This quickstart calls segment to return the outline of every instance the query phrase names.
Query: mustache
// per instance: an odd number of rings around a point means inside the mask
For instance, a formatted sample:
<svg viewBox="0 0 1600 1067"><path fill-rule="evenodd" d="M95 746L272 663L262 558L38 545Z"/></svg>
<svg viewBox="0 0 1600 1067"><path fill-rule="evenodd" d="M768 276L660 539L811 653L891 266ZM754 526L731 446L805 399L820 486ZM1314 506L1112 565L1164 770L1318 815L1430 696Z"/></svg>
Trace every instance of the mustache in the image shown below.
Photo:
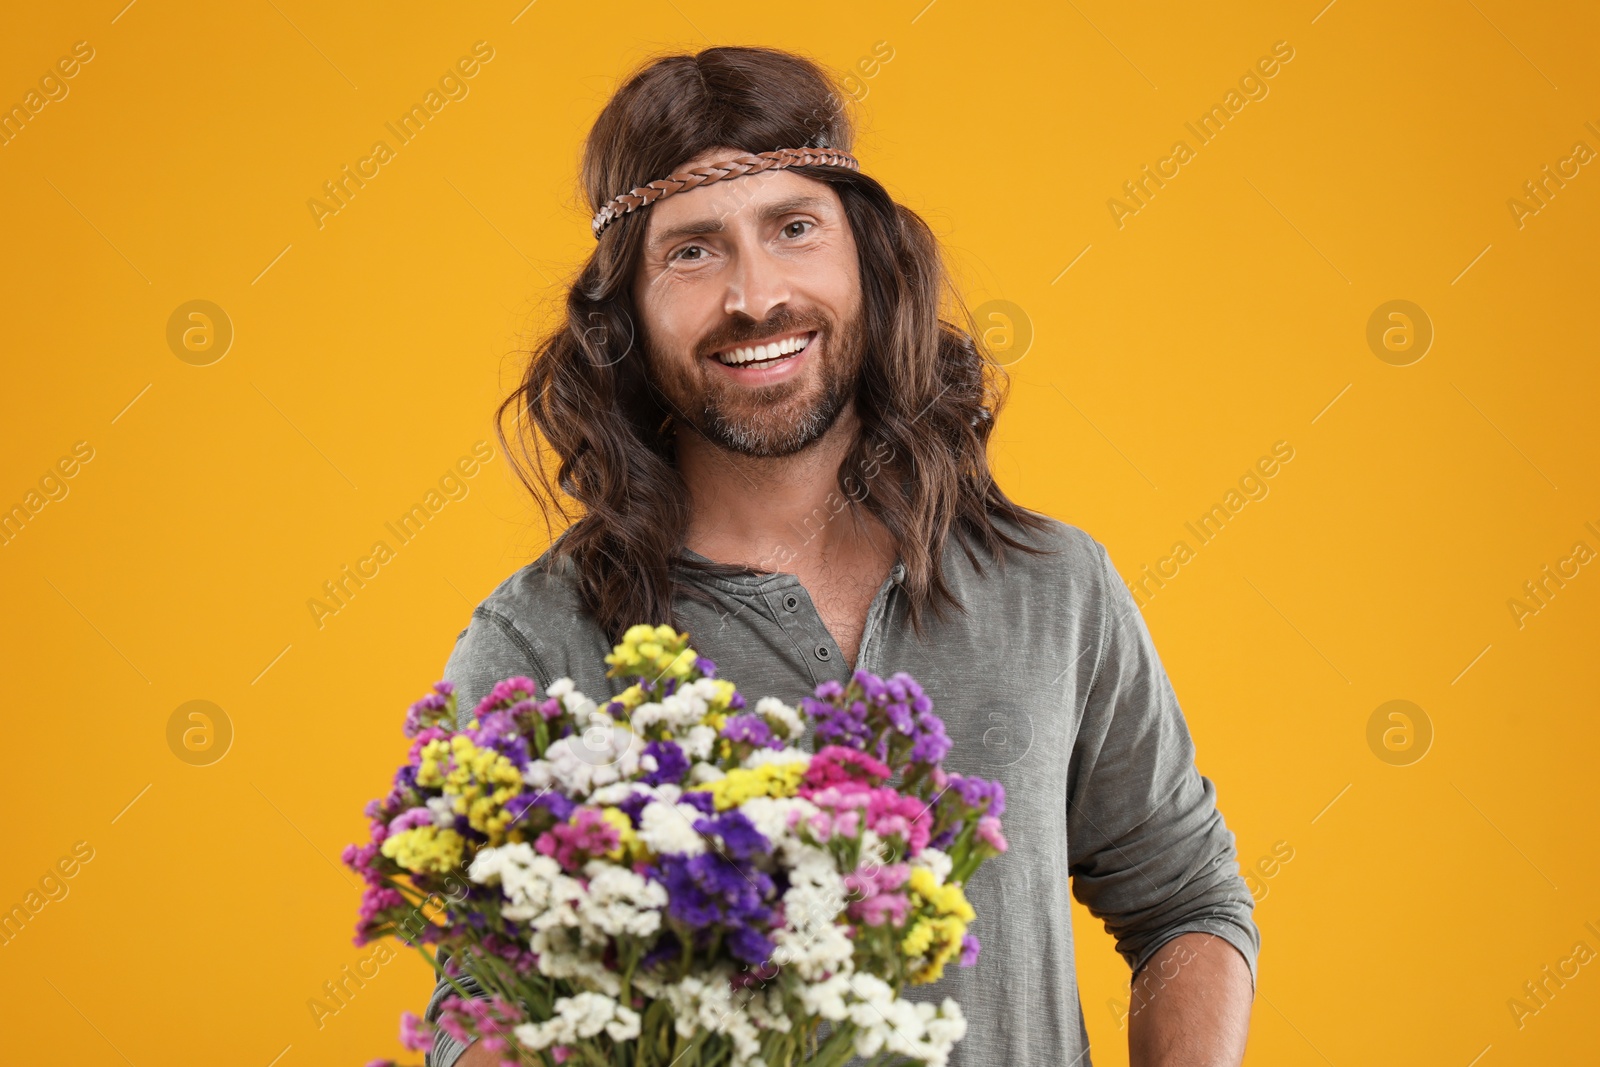
<svg viewBox="0 0 1600 1067"><path fill-rule="evenodd" d="M708 336L697 346L699 355L705 356L728 347L742 345L777 334L785 334L811 330L823 333L830 331L831 323L822 313L785 313L772 316L762 322L746 325L730 324Z"/></svg>

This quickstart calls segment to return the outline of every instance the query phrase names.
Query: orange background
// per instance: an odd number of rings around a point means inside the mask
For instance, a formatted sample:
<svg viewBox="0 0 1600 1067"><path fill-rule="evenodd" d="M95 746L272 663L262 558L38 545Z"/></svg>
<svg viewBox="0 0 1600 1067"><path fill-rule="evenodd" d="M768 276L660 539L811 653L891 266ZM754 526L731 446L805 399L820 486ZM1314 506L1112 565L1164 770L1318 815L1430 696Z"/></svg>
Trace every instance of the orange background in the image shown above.
<svg viewBox="0 0 1600 1067"><path fill-rule="evenodd" d="M397 956L320 1028L307 1002L373 951L350 945L358 888L336 859L404 752L400 715L437 677L475 602L544 547L544 531L498 453L403 547L384 530L490 433L490 414L593 238L573 181L581 138L621 74L654 50L762 43L800 50L855 78L863 165L945 237L971 303L1010 302L993 340L1010 351L1013 390L993 451L1006 490L1102 540L1130 582L1186 539L1194 553L1143 608L1260 898L1264 944L1248 1064L1546 1064L1594 1058L1600 966L1591 960L1518 1021L1507 1003L1584 944L1600 952L1594 779L1600 567L1589 561L1520 626L1508 602L1582 543L1600 550L1594 322L1600 167L1589 160L1534 214L1507 205L1582 142L1600 150L1599 14L1581 5L1467 2L1207 5L827 3L800 6L665 0L608 8L559 0L448 5L110 2L17 7L0 39L0 106L18 105L80 40L94 52L0 151L5 202L1 507L22 504L79 441L92 453L0 550L15 731L2 785L9 814L0 908L20 903L79 841L93 854L1 952L8 1059L21 1062L347 1064L396 1053L397 1013L423 1007L432 981L415 954ZM494 50L466 86L320 229L307 205L480 40ZM1127 971L1096 922L1079 910L1079 974L1096 1064L1125 1064ZM1281 440L1294 452L1209 545L1185 530ZM1294 52L1209 145L1186 130L1281 40ZM168 345L168 319L192 299L219 306L235 334L223 358ZM1368 318L1397 298L1417 305L1435 333L1427 353L1368 346ZM316 622L306 603L381 538L396 552L338 613ZM1119 228L1108 201L1182 139L1195 154ZM220 708L193 759L168 722L195 699ZM1391 699L1419 711L1369 743L1368 720Z"/></svg>

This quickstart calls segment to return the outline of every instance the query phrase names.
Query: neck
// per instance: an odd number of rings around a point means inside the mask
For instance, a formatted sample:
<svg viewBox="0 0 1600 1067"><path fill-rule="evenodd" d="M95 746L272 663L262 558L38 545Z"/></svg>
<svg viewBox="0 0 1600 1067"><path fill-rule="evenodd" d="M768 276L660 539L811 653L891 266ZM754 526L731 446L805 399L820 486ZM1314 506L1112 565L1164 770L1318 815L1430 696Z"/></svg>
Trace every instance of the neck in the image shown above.
<svg viewBox="0 0 1600 1067"><path fill-rule="evenodd" d="M686 539L687 547L713 561L742 564L759 571L794 573L864 552L882 552L892 539L881 521L838 489L837 472L860 430L852 402L823 436L797 454L774 458L752 457L727 451L686 428L679 431L676 446L677 467L688 488L692 512Z"/></svg>

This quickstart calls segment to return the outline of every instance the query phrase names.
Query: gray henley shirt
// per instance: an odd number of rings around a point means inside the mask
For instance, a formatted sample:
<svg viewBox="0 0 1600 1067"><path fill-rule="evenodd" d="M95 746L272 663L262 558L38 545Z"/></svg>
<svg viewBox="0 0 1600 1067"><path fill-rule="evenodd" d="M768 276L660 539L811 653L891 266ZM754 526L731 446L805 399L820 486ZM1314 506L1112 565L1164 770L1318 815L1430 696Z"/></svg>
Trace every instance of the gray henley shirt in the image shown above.
<svg viewBox="0 0 1600 1067"><path fill-rule="evenodd" d="M950 1067L1091 1067L1088 1040L1076 984L1069 890L1106 927L1133 973L1176 934L1208 931L1232 944L1248 962L1253 988L1261 938L1212 781L1197 772L1192 736L1142 617L1101 543L1076 527L1051 518L1048 531L1029 531L1001 519L1008 534L1055 550L1047 556L1008 552L1003 571L988 557L979 576L952 534L944 555L945 579L968 613L947 607L944 623L926 613L927 634L919 641L906 621L905 564L897 560L870 606L855 666L882 676L906 670L927 690L954 743L944 763L949 771L1000 780L1007 791L1002 822L1010 850L984 864L966 887L982 949L975 966L947 967L940 981L904 990L911 1000L958 999L970 1025L951 1056ZM462 725L496 680L526 674L543 686L564 675L597 701L622 691L621 680L604 677L611 643L580 606L571 562L546 553L501 583L473 612L444 668L444 677L456 684ZM795 574L746 572L729 580L678 568L679 576L713 594L715 607L678 595L679 628L749 700L772 694L794 705L825 679L847 681L852 671ZM465 1048L440 1031L428 1067L451 1067ZM425 1013L433 1020L450 985L440 981Z"/></svg>

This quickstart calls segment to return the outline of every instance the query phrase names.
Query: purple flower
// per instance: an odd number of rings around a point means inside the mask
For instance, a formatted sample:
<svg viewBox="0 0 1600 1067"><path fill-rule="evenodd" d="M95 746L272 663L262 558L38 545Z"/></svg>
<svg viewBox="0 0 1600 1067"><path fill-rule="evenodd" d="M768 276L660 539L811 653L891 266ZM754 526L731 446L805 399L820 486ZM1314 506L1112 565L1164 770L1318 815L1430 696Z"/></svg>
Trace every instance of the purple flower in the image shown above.
<svg viewBox="0 0 1600 1067"><path fill-rule="evenodd" d="M978 937L968 932L963 938L959 961L959 966L964 967L972 966L977 961L981 947Z"/></svg>
<svg viewBox="0 0 1600 1067"><path fill-rule="evenodd" d="M645 806L652 802L654 798L642 791L635 791L624 800L615 806L628 816L632 824L636 829L640 824L642 811Z"/></svg>
<svg viewBox="0 0 1600 1067"><path fill-rule="evenodd" d="M640 960L639 969L648 971L661 964L677 958L681 952L682 944L672 930L666 930L657 940L655 944Z"/></svg>
<svg viewBox="0 0 1600 1067"><path fill-rule="evenodd" d="M810 698L801 698L802 711L813 721L816 739L820 745L834 744L863 752L872 739L872 732L867 723L867 706L861 701L853 701L846 707ZM817 688L818 694L830 683L826 682Z"/></svg>
<svg viewBox="0 0 1600 1067"><path fill-rule="evenodd" d="M529 803L546 808L554 815L557 822L567 822L577 807L577 803L562 794L553 790L548 790L538 794L522 794L517 799L531 796Z"/></svg>
<svg viewBox="0 0 1600 1067"><path fill-rule="evenodd" d="M649 873L666 887L669 898L667 911L670 917L691 927L698 928L721 925L728 931L754 923L769 927L772 915L764 900L775 893L770 876L758 869L744 870L714 851L690 857L679 854L663 855Z"/></svg>
<svg viewBox="0 0 1600 1067"><path fill-rule="evenodd" d="M753 964L759 964L769 960L776 948L775 942L757 930L749 926L741 926L729 931L727 941L731 954L742 962Z"/></svg>
<svg viewBox="0 0 1600 1067"><path fill-rule="evenodd" d="M684 793L679 797L679 802L687 804L696 808L708 815L714 815L716 811L714 798L712 794L703 790L696 790Z"/></svg>
<svg viewBox="0 0 1600 1067"><path fill-rule="evenodd" d="M945 732L942 719L928 711L918 716L916 727L912 732L915 737L910 758L915 762L934 764L940 762L950 749L952 742Z"/></svg>
<svg viewBox="0 0 1600 1067"><path fill-rule="evenodd" d="M997 817L1003 814L1005 805L1005 791L1002 783L971 776L952 774L949 778L949 789L958 795L967 806L981 811L985 814ZM988 808L984 809L984 801L988 801Z"/></svg>
<svg viewBox="0 0 1600 1067"><path fill-rule="evenodd" d="M941 719L932 712L933 702L913 677L905 672L897 672L886 679L861 669L853 671L848 689L831 680L817 685L812 698L802 698L802 708L813 721L816 740L822 744L834 744L887 758L892 742L897 754L905 750L897 738L910 738L910 762L935 765L950 751L951 743ZM853 692L861 694L859 699L845 700Z"/></svg>
<svg viewBox="0 0 1600 1067"><path fill-rule="evenodd" d="M508 758L519 768L527 764L530 757L527 740L520 733L516 722L509 711L494 711L478 717L479 728L464 731L476 747L494 749Z"/></svg>
<svg viewBox="0 0 1600 1067"><path fill-rule="evenodd" d="M734 860L742 860L769 852L772 846L768 839L757 830L746 815L736 810L730 810L717 817L695 820L694 829L702 833L717 835L722 839L727 854Z"/></svg>
<svg viewBox="0 0 1600 1067"><path fill-rule="evenodd" d="M715 928L719 929L732 956L746 963L760 963L767 959L776 948L765 932L774 924L774 913L766 902L778 895L770 876L756 868L744 869L717 853L709 852L690 857L679 854L666 854L647 872L668 890L668 916L707 935Z"/></svg>
<svg viewBox="0 0 1600 1067"><path fill-rule="evenodd" d="M763 717L751 714L734 716L727 718L718 736L737 743L746 743L758 748L782 748L782 741L775 741L770 727Z"/></svg>
<svg viewBox="0 0 1600 1067"><path fill-rule="evenodd" d="M412 738L423 729L440 724L446 717L444 713L448 706L448 696L454 692L455 685L447 680L434 683L433 691L412 704L408 710L403 727L404 736Z"/></svg>
<svg viewBox="0 0 1600 1067"><path fill-rule="evenodd" d="M668 740L650 741L644 748L643 756L654 758L657 768L641 776L639 780L653 786L679 783L689 767L689 762L682 748L676 742Z"/></svg>

